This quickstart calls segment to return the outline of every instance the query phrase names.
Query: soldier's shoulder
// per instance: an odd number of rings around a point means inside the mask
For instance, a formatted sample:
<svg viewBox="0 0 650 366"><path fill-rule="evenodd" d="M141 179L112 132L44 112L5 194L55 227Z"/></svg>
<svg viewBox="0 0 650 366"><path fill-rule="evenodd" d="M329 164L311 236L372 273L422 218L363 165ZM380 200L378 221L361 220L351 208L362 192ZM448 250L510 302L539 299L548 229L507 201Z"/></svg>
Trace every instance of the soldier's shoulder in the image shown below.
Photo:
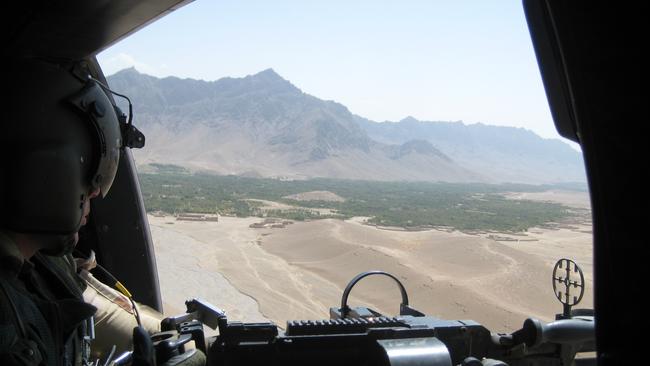
<svg viewBox="0 0 650 366"><path fill-rule="evenodd" d="M15 243L9 236L9 235L0 229L0 275L13 277L19 273L22 267L24 260Z"/></svg>

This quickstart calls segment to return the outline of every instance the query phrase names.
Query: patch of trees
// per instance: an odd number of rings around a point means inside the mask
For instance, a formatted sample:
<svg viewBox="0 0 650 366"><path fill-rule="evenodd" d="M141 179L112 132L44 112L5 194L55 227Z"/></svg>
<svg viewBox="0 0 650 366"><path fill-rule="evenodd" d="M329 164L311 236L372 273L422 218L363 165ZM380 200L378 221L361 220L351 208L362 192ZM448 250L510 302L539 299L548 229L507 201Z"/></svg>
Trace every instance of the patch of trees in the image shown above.
<svg viewBox="0 0 650 366"><path fill-rule="evenodd" d="M385 182L319 179L296 181L288 181L202 174L191 174L167 166L156 174L140 174L139 177L147 211L163 211L171 214L184 212L213 213L242 217L263 215L298 220L315 219L329 217L347 218L354 216L368 216L371 224L411 228L445 226L461 230L521 231L550 222L557 222L571 215L565 206L554 203L506 199L501 193L510 192L534 192L547 190L554 187L516 184L503 184L497 185L418 182ZM300 201L283 198L288 195L310 191L330 191L346 199L345 202L313 201ZM260 211L260 203L247 199L257 199L286 203L297 209ZM335 211L338 215L321 215L313 208L327 208Z"/></svg>

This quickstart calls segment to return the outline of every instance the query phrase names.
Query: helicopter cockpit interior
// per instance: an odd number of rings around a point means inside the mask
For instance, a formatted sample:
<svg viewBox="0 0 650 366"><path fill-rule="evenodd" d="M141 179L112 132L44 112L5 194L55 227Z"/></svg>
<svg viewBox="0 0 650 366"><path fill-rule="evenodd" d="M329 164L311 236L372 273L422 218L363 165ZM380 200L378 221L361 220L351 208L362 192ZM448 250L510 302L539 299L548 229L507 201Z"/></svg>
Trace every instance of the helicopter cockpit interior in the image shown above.
<svg viewBox="0 0 650 366"><path fill-rule="evenodd" d="M643 364L645 339L641 334L648 324L643 305L642 292L648 256L643 246L648 241L640 238L648 224L646 181L643 172L649 165L643 124L648 103L648 55L644 50L648 33L642 4L606 4L565 2L553 0L523 0L524 10L556 129L565 138L580 144L586 168L593 215L594 243L595 312L590 314L596 342L588 341L595 357L582 361L572 359L577 351L575 342L569 342L571 350L543 349L544 358L527 357L517 344L525 344L530 348L552 340L561 333L564 325L527 322L520 333L497 337L478 324L463 324L428 317L411 307L403 291L400 319L383 315L368 308L348 308L344 300L340 308L334 303L328 321L289 324L283 335L272 325L229 322L219 308L196 299L187 302L189 317L168 318L168 330L178 330L184 323L186 333L196 338L197 330L190 322L198 322L218 328L222 334L213 347L205 348L209 364L296 364L309 361L320 364L415 364L405 355L415 354L436 365L488 365L587 364L610 365ZM192 5L186 0L117 0L88 2L89 1L27 1L14 4L3 16L8 30L3 37L4 59L36 58L83 61L95 79L107 83L96 57L98 53L176 9ZM92 249L103 266L129 286L139 302L158 310L163 310L152 239L134 161L129 149L121 151L118 170L109 197L92 201L92 215L80 234L80 251L87 253ZM349 283L346 293L362 278L371 274L363 273ZM377 350L379 356L366 357L360 350ZM374 334L372 347L360 334ZM570 333L581 339L581 324ZM400 339L418 339L415 343L404 345ZM479 359L467 361L467 349ZM338 356L350 358L348 362L338 363ZM488 346L485 342L496 342L499 346ZM568 359L561 352L573 353ZM21 122L3 120L4 124ZM563 315L571 319L570 310ZM23 85L27 89L39 86Z"/></svg>

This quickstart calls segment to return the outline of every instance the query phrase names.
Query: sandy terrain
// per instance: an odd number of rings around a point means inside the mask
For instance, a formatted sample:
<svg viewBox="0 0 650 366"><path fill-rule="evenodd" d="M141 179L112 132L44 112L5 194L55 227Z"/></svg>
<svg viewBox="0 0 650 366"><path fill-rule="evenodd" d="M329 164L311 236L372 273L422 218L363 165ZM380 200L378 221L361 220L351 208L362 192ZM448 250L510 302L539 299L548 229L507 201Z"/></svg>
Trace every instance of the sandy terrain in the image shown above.
<svg viewBox="0 0 650 366"><path fill-rule="evenodd" d="M550 191L538 192L521 192L506 194L506 197L513 199L521 199L537 201L547 201L560 203L571 207L585 209L591 209L588 193L584 192L578 192L559 190L548 190Z"/></svg>
<svg viewBox="0 0 650 366"><path fill-rule="evenodd" d="M354 275L367 270L383 270L398 276L407 289L411 306L430 315L451 319L473 319L496 331L510 331L520 328L525 318L533 316L549 322L562 307L553 294L550 272L557 259L565 257L575 260L584 269L587 282L585 297L579 307L592 307L591 228L586 224L559 229L535 228L510 240L496 240L486 236L434 230L415 232L386 230L364 225L361 219L343 221L331 219L308 222L297 222L282 229L255 229L248 226L260 219L221 217L219 222L197 222L175 221L173 217L149 217L154 241L166 314L182 311L184 299L195 296L201 297L224 309L232 320L257 321L267 318L283 326L286 320L328 318L328 307L338 307L343 288ZM385 277L370 277L356 286L350 299L351 306L365 304L388 315L397 314L400 301L398 288Z"/></svg>
<svg viewBox="0 0 650 366"><path fill-rule="evenodd" d="M245 318L251 321L261 321L265 320L264 316L260 313L258 305L254 299L243 294L230 284L227 279L215 269L219 259L212 255L201 255L212 252L212 246L204 242L198 241L180 232L173 230L174 218L162 218L149 216L152 235L154 237L156 257L165 315L176 315L185 311L185 300L196 297L204 299L216 306L226 310L233 318Z"/></svg>
<svg viewBox="0 0 650 366"><path fill-rule="evenodd" d="M339 202L343 202L346 200L335 193L328 191L309 191L311 192L306 192L290 195L289 195L282 198L286 198L295 200L300 201L320 201Z"/></svg>
<svg viewBox="0 0 650 366"><path fill-rule="evenodd" d="M246 201L256 202L262 205L257 208L263 212L267 212L271 210L292 211L304 211L318 213L321 215L337 215L336 211L328 208L307 208L298 206L290 205L278 202L271 201L258 199L247 199Z"/></svg>

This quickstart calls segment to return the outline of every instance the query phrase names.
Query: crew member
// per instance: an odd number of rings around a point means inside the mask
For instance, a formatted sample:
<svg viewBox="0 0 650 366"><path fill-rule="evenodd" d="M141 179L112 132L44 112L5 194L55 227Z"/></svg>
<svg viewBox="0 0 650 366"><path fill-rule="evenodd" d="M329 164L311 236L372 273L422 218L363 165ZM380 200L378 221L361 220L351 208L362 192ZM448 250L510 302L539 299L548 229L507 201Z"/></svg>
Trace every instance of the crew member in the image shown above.
<svg viewBox="0 0 650 366"><path fill-rule="evenodd" d="M99 195L106 196L116 174L120 153L124 146L121 126L116 111L103 86L93 79L82 63L31 59L10 61L5 89L9 91L0 132L0 364L49 365L80 365L90 357L87 333L96 307L84 302L83 293L87 283L79 277L71 253L78 239L78 230L87 220L90 200Z"/></svg>

